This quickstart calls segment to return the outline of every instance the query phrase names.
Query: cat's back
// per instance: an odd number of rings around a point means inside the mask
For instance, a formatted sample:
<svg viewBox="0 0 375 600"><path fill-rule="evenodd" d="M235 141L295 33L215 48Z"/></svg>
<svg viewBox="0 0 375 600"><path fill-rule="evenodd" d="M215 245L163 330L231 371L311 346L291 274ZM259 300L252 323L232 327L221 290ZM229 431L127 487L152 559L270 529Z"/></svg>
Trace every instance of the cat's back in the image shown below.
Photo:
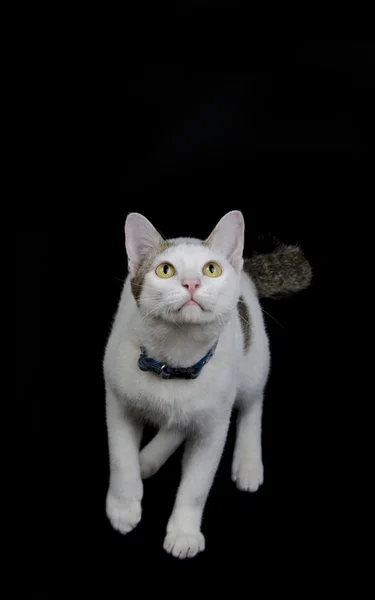
<svg viewBox="0 0 375 600"><path fill-rule="evenodd" d="M251 335L258 341L258 339L266 335L265 326L262 309L258 295L256 286L249 274L242 270L241 277L241 287L238 310L241 316L242 316L248 321Z"/></svg>
<svg viewBox="0 0 375 600"><path fill-rule="evenodd" d="M135 299L131 289L131 283L130 276L127 276L123 288L114 321L111 333L115 335L124 327L128 326L136 318L138 311Z"/></svg>
<svg viewBox="0 0 375 600"><path fill-rule="evenodd" d="M240 323L243 342L243 350L241 364L241 387L246 389L253 388L263 385L268 373L270 362L270 356L269 341L264 319L263 312L258 295L256 287L249 274L243 271L241 275L241 291L237 307L238 318Z"/></svg>
<svg viewBox="0 0 375 600"><path fill-rule="evenodd" d="M119 351L120 345L124 338L131 342L134 335L134 324L138 317L138 312L135 300L131 290L130 278L128 276L123 287L120 299L107 342L105 350L104 363L104 369L106 374L113 364Z"/></svg>

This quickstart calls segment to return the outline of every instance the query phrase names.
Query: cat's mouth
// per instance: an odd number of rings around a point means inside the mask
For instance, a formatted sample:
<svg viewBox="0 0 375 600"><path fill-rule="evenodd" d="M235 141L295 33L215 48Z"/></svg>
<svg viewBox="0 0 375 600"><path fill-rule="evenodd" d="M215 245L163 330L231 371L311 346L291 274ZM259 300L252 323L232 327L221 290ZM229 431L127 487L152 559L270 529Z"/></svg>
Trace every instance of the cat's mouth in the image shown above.
<svg viewBox="0 0 375 600"><path fill-rule="evenodd" d="M168 321L183 323L189 323L202 324L211 322L216 319L214 308L212 304L201 298L197 299L193 298L185 299L181 299L180 303L169 307L164 317Z"/></svg>
<svg viewBox="0 0 375 600"><path fill-rule="evenodd" d="M203 311L204 310L202 306L195 300L194 299L190 299L182 305L178 311L178 312L182 310L183 308L188 307L193 307L193 306L197 307Z"/></svg>

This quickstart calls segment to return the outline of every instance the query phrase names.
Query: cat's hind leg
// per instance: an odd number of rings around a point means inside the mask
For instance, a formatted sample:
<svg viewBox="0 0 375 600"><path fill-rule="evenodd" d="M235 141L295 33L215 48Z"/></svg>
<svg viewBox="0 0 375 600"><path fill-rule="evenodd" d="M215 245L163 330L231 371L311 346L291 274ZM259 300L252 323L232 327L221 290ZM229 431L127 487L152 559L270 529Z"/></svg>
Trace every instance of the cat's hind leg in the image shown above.
<svg viewBox="0 0 375 600"><path fill-rule="evenodd" d="M236 438L232 467L232 479L236 484L237 488L242 491L256 492L263 483L264 478L264 474L262 458L262 450L261 437L262 425L263 391L262 393L239 400L238 406L239 412L238 411Z"/></svg>
<svg viewBox="0 0 375 600"><path fill-rule="evenodd" d="M145 479L155 474L177 449L182 443L185 436L182 432L165 428L161 428L152 440L144 447L140 453L140 466L142 479Z"/></svg>

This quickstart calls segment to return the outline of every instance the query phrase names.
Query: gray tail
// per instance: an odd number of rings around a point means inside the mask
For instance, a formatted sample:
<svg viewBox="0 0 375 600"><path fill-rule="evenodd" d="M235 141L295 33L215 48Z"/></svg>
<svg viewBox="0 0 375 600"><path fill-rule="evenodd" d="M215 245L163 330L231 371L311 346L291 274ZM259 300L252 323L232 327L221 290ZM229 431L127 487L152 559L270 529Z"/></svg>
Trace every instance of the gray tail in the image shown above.
<svg viewBox="0 0 375 600"><path fill-rule="evenodd" d="M249 274L257 289L260 298L283 298L299 292L309 287L312 279L312 270L311 266L298 245L288 245L280 244L273 252L255 254L250 258L244 260L244 270Z"/></svg>

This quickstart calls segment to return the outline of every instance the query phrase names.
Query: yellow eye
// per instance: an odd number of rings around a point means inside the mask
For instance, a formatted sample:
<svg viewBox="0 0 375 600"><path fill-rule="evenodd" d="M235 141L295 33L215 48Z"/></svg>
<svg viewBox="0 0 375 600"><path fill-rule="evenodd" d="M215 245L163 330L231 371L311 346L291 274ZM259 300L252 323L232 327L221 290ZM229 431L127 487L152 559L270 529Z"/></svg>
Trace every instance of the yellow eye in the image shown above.
<svg viewBox="0 0 375 600"><path fill-rule="evenodd" d="M220 266L217 263L213 262L209 262L208 264L207 262L203 268L203 274L209 277L217 277L221 275L222 274L222 270Z"/></svg>
<svg viewBox="0 0 375 600"><path fill-rule="evenodd" d="M161 278L169 278L173 276L175 272L175 270L173 266L168 263L163 263L157 267L156 270L156 274Z"/></svg>

